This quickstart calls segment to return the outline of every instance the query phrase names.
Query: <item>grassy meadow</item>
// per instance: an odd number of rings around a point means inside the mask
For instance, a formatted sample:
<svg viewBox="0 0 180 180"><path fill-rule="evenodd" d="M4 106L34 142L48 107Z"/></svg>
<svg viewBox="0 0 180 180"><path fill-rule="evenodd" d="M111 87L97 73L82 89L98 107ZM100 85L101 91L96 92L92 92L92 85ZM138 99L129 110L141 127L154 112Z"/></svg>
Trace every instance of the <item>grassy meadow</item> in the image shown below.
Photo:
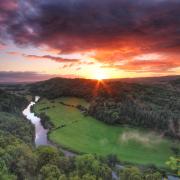
<svg viewBox="0 0 180 180"><path fill-rule="evenodd" d="M91 153L101 155L116 154L120 160L129 162L133 163L144 164L154 164L158 166L165 166L165 163L172 154L171 147L173 143L169 140L161 137L161 136L149 131L141 129L127 127L118 125L116 126L111 126L97 120L89 116L85 117L79 110L74 107L71 107L63 105L59 102L64 102L65 104L76 105L82 105L88 107L88 103L82 99L74 98L57 98L59 99L51 100L43 99L35 105L35 110L37 113L44 112L49 116L55 127L58 127L64 125L64 127L58 129L52 130L49 134L49 139L53 142L58 144L66 148L82 153Z"/></svg>

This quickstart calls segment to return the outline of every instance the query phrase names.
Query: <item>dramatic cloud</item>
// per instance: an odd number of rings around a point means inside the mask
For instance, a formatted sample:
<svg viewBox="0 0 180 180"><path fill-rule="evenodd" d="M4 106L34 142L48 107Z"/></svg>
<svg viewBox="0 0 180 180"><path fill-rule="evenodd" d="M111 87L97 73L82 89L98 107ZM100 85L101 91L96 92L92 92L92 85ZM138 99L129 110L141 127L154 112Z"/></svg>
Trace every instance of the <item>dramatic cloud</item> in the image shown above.
<svg viewBox="0 0 180 180"><path fill-rule="evenodd" d="M45 46L58 50L62 53L87 52L94 51L93 57L101 62L110 64L128 60L130 61L127 65L121 65L122 69L132 70L145 69L148 71L168 71L176 66L179 66L180 36L180 0L139 0L135 1L131 0L61 0L47 0L41 1L29 0L25 1L7 0L0 1L0 28L1 32L0 36L3 38L5 34L9 37L16 43L22 46L32 45L35 46ZM157 59L157 63L134 60L136 56L151 53L164 54L168 60ZM41 58L45 58L60 62L67 61L57 57L46 56Z"/></svg>
<svg viewBox="0 0 180 180"><path fill-rule="evenodd" d="M162 60L145 60L137 61L139 60L135 60L133 61L129 61L119 65L106 65L101 67L104 68L114 68L123 70L127 71L140 72L154 72L158 73L171 72L173 68L180 67L180 61Z"/></svg>
<svg viewBox="0 0 180 180"><path fill-rule="evenodd" d="M0 37L3 38L6 33L7 29L14 20L15 19L13 18L17 16L18 4L17 0L4 0L0 1Z"/></svg>

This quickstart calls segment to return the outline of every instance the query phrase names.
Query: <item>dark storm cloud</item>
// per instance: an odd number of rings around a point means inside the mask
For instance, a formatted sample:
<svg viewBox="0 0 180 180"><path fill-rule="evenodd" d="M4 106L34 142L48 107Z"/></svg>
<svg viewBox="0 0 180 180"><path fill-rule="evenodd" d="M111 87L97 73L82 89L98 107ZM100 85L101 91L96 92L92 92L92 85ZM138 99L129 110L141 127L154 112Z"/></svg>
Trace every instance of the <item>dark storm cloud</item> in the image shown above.
<svg viewBox="0 0 180 180"><path fill-rule="evenodd" d="M5 31L6 33L7 23L12 21L12 18L15 13L16 15L16 8L17 2L16 1L12 1L8 0L7 1L3 0L4 1L0 1L0 38L3 38ZM2 41L1 39L1 43L2 45Z"/></svg>
<svg viewBox="0 0 180 180"><path fill-rule="evenodd" d="M33 45L38 46L43 45L47 45L53 48L59 49L63 52L71 52L105 49L109 50L123 47L127 44L131 48L137 45L142 53L153 52L178 52L180 48L180 0L153 0L149 1L145 0L99 0L50 0L38 1L30 0L28 1L13 1L18 4L18 7L10 8L9 9L5 6L0 6L3 10L4 16L3 21L4 29L9 36L17 43L21 45Z"/></svg>

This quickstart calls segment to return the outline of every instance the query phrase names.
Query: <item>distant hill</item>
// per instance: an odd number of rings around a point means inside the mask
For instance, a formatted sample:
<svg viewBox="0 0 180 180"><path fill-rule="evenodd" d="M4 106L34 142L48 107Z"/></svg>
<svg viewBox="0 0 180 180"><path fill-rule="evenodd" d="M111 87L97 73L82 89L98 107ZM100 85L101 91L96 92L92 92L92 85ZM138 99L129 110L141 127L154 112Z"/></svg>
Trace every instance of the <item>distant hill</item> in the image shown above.
<svg viewBox="0 0 180 180"><path fill-rule="evenodd" d="M132 78L124 78L120 79L122 78L116 79L109 79L109 81L119 81L133 83L151 84L164 84L168 83L172 81L176 81L176 80L180 79L180 75L175 75L177 76L169 76L153 77L148 77Z"/></svg>

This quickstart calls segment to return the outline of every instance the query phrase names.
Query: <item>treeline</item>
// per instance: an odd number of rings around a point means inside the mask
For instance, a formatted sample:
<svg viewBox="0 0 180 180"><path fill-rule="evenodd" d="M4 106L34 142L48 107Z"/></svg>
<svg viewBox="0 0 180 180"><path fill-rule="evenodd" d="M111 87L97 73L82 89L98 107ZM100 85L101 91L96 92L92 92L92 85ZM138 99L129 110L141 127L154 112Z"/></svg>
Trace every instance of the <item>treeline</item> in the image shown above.
<svg viewBox="0 0 180 180"><path fill-rule="evenodd" d="M89 114L102 121L109 124L127 124L133 126L146 128L151 129L153 129L162 133L167 136L174 138L180 138L179 129L180 125L179 118L180 113L174 113L170 110L166 108L162 109L160 109L157 107L152 107L148 106L136 101L131 99L121 100L117 102L115 102L112 98L108 99L102 98L97 98L90 104L89 113ZM153 109L156 108L158 109Z"/></svg>
<svg viewBox="0 0 180 180"><path fill-rule="evenodd" d="M31 93L36 95L40 95L51 99L64 96L72 96L84 98L90 102L89 115L93 116L99 120L103 121L110 124L127 124L140 127L147 128L159 131L168 136L174 138L180 138L180 93L174 88L169 88L169 84L178 85L179 80L176 80L165 85L147 85L131 83L127 83L119 81L105 81L102 83L94 80L76 79L71 79L56 78L31 85L30 88Z"/></svg>
<svg viewBox="0 0 180 180"><path fill-rule="evenodd" d="M41 82L35 83L31 85L29 85L29 89L32 94L36 95L38 94L42 96L46 97L50 99L54 99L63 96L74 96L82 98L89 99L92 97L92 89L93 89L96 82L96 81L80 79L71 79L57 78L53 78L53 79Z"/></svg>
<svg viewBox="0 0 180 180"><path fill-rule="evenodd" d="M100 120L110 124L126 124L139 127L147 128L162 132L163 134L173 138L180 139L180 96L179 92L169 89L164 86L157 86L159 85L153 86L154 85L148 86L135 84L129 85L129 91L126 87L122 92L123 86L116 88L118 85L118 83L114 89L115 90L114 97L101 96L94 98L90 105L89 114L95 117ZM117 90L117 89L119 89L119 94Z"/></svg>
<svg viewBox="0 0 180 180"><path fill-rule="evenodd" d="M42 113L38 114L38 118L39 116L41 120L41 123L45 129L51 129L55 126L54 125L50 119L49 116L47 116L44 112L40 112Z"/></svg>

